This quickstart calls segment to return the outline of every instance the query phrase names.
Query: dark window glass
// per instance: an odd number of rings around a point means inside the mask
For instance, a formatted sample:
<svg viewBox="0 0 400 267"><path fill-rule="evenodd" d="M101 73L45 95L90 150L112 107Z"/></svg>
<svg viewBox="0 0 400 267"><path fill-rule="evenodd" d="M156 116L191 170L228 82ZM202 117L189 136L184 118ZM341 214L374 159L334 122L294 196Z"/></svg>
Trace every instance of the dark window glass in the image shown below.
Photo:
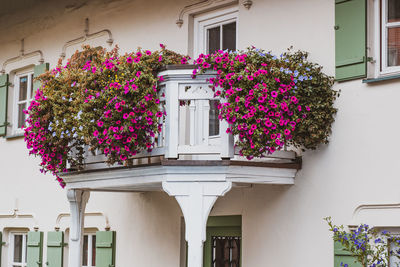
<svg viewBox="0 0 400 267"><path fill-rule="evenodd" d="M19 84L19 99L20 101L28 99L27 98L27 83L28 77L26 76L22 76L24 77L20 77Z"/></svg>
<svg viewBox="0 0 400 267"><path fill-rule="evenodd" d="M82 264L83 266L87 266L88 262L88 236L86 235L84 235L83 246L83 253Z"/></svg>
<svg viewBox="0 0 400 267"><path fill-rule="evenodd" d="M92 237L92 266L95 266L96 264L95 257L96 259L96 237L94 234Z"/></svg>
<svg viewBox="0 0 400 267"><path fill-rule="evenodd" d="M388 56L387 54L388 63L387 61L388 66L400 66L400 27L395 27L397 28L388 28L388 40L387 45L388 45L387 50Z"/></svg>
<svg viewBox="0 0 400 267"><path fill-rule="evenodd" d="M240 267L240 245L241 237L230 237L212 236L212 267Z"/></svg>
<svg viewBox="0 0 400 267"><path fill-rule="evenodd" d="M220 49L220 26L217 27L208 29L207 31L208 33L208 53L212 53Z"/></svg>
<svg viewBox="0 0 400 267"><path fill-rule="evenodd" d="M388 22L400 22L400 1L398 0L388 0L388 8L387 6L388 12Z"/></svg>
<svg viewBox="0 0 400 267"><path fill-rule="evenodd" d="M14 254L13 261L16 263L21 263L22 261L23 240L23 236L21 235L14 235Z"/></svg>
<svg viewBox="0 0 400 267"><path fill-rule="evenodd" d="M31 81L30 92L30 96L32 99L34 95L33 94L33 85L34 81L33 83L34 77L33 73L32 75L31 73Z"/></svg>
<svg viewBox="0 0 400 267"><path fill-rule="evenodd" d="M212 136L219 135L219 127L218 110L217 106L219 103L219 101L217 100L210 100L209 120L209 136Z"/></svg>
<svg viewBox="0 0 400 267"><path fill-rule="evenodd" d="M236 22L232 22L234 23L231 23L223 25L223 50L227 50L226 49L234 51L235 49L236 51Z"/></svg>

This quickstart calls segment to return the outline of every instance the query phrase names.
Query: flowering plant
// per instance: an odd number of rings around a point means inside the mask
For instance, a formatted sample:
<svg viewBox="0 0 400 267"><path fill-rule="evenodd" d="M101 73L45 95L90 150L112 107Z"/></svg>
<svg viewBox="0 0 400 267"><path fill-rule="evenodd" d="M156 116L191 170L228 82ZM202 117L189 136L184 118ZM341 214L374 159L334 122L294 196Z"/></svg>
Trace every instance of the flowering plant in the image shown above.
<svg viewBox="0 0 400 267"><path fill-rule="evenodd" d="M156 74L159 69L168 64L187 64L187 58L168 50L161 44L161 51L152 51L139 49L135 52L119 56L117 47L110 52L85 46L82 52L76 52L63 67L60 60L57 67L38 77L43 86L37 91L34 99L26 112L28 116L25 131L25 140L31 154L41 157L41 172L49 171L57 176L57 180L64 186L63 180L56 175L60 172L65 172L67 161L79 167L83 164L86 145L93 151L98 149L106 155L108 163L130 164L129 158L139 152L145 150L151 151L154 145L154 138L161 129L161 124L165 115L164 111L160 107L160 97L157 84L162 77L157 78Z"/></svg>
<svg viewBox="0 0 400 267"><path fill-rule="evenodd" d="M356 259L355 263L357 262L366 267L385 267L389 266L390 256L400 259L400 237L391 234L387 231L382 231L380 232L375 229L369 227L368 225L364 224L359 225L355 230L347 231L344 229L343 225L337 226L333 224L331 217L324 218L327 222L332 233L333 231L333 240L340 243L345 251L350 252L352 256ZM342 262L340 266L351 267L351 265ZM393 250L389 244L393 243L397 249Z"/></svg>
<svg viewBox="0 0 400 267"><path fill-rule="evenodd" d="M338 94L332 87L334 82L333 78L322 73L322 67L307 60L308 54L300 51L293 53L289 51L277 57L251 46L245 51L237 52L218 51L207 55L201 54L195 62L198 68L193 71L194 76L199 72L216 71L216 77L209 80L210 84L216 95L222 97L222 102L218 106L220 119L225 119L230 125L227 132L238 136L237 146L241 147L240 154L250 159L254 157L265 155L281 149L287 143L301 148L314 149L321 143L327 143L336 110L332 105Z"/></svg>

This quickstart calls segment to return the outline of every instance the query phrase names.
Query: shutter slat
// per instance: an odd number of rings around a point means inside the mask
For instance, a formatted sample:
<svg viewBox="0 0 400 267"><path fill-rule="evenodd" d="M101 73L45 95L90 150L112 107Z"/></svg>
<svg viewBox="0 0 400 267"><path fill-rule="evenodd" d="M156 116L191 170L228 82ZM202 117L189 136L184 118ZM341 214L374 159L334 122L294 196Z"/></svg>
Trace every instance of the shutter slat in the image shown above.
<svg viewBox="0 0 400 267"><path fill-rule="evenodd" d="M42 267L42 261L43 241L43 232L40 232L36 231L34 232L28 232L27 246L27 267Z"/></svg>
<svg viewBox="0 0 400 267"><path fill-rule="evenodd" d="M4 136L6 135L7 127L7 110L8 92L9 78L8 74L2 74L4 75L0 75L0 136Z"/></svg>
<svg viewBox="0 0 400 267"><path fill-rule="evenodd" d="M366 77L366 68L367 64L366 59L367 56L366 51L366 0L335 0L335 21L336 19L335 36L336 64L336 80L342 81Z"/></svg>
<svg viewBox="0 0 400 267"><path fill-rule="evenodd" d="M115 231L100 231L96 232L96 267L113 267L115 264L115 243L116 235Z"/></svg>
<svg viewBox="0 0 400 267"><path fill-rule="evenodd" d="M356 257L352 256L351 253L345 250L344 249L343 245L339 242L335 242L334 247L334 267L343 267L345 263L346 264L351 267L363 267L362 264L361 264L356 261ZM343 262L343 266L342 264Z"/></svg>
<svg viewBox="0 0 400 267"><path fill-rule="evenodd" d="M47 267L63 267L63 261L64 239L64 234L63 232L59 232L55 231L57 232L48 232L47 235L47 259L46 263Z"/></svg>

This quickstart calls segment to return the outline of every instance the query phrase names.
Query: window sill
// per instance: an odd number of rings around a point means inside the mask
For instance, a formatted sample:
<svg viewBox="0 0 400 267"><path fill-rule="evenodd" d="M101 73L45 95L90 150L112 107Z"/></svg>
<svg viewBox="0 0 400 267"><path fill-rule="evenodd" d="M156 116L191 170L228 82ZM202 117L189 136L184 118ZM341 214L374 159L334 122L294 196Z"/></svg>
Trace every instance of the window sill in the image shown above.
<svg viewBox="0 0 400 267"><path fill-rule="evenodd" d="M18 133L16 134L5 136L6 141L7 140L12 140L22 138L24 137L24 133Z"/></svg>
<svg viewBox="0 0 400 267"><path fill-rule="evenodd" d="M385 76L376 78L364 79L363 78L362 83L374 83L384 81L392 80L396 79L400 79L400 74L396 74L396 75Z"/></svg>

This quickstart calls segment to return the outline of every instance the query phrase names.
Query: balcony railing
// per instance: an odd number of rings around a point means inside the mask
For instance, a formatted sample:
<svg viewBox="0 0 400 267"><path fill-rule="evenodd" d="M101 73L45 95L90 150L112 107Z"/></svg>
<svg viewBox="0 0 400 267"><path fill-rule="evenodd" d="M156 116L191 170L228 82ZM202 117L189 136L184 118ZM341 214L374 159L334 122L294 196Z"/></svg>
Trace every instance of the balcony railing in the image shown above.
<svg viewBox="0 0 400 267"><path fill-rule="evenodd" d="M207 81L214 74L202 74L193 79L192 74L193 69L189 67L182 68L182 66L171 66L157 75L163 76L164 80L160 85L160 88L162 96L160 106L167 114L162 130L158 135L154 137L155 147L151 152L141 152L131 158L134 165L138 165L158 163L166 159L173 160L246 160L238 155L238 148L234 148L234 139L232 135L226 133L228 126L227 121L218 121L216 105L221 100L215 96ZM289 151L278 151L273 155L260 159L253 159L253 162L274 162L289 163L294 161L296 155L295 152ZM84 169L90 169L105 168L105 156L100 153L87 152L85 159L85 164Z"/></svg>

